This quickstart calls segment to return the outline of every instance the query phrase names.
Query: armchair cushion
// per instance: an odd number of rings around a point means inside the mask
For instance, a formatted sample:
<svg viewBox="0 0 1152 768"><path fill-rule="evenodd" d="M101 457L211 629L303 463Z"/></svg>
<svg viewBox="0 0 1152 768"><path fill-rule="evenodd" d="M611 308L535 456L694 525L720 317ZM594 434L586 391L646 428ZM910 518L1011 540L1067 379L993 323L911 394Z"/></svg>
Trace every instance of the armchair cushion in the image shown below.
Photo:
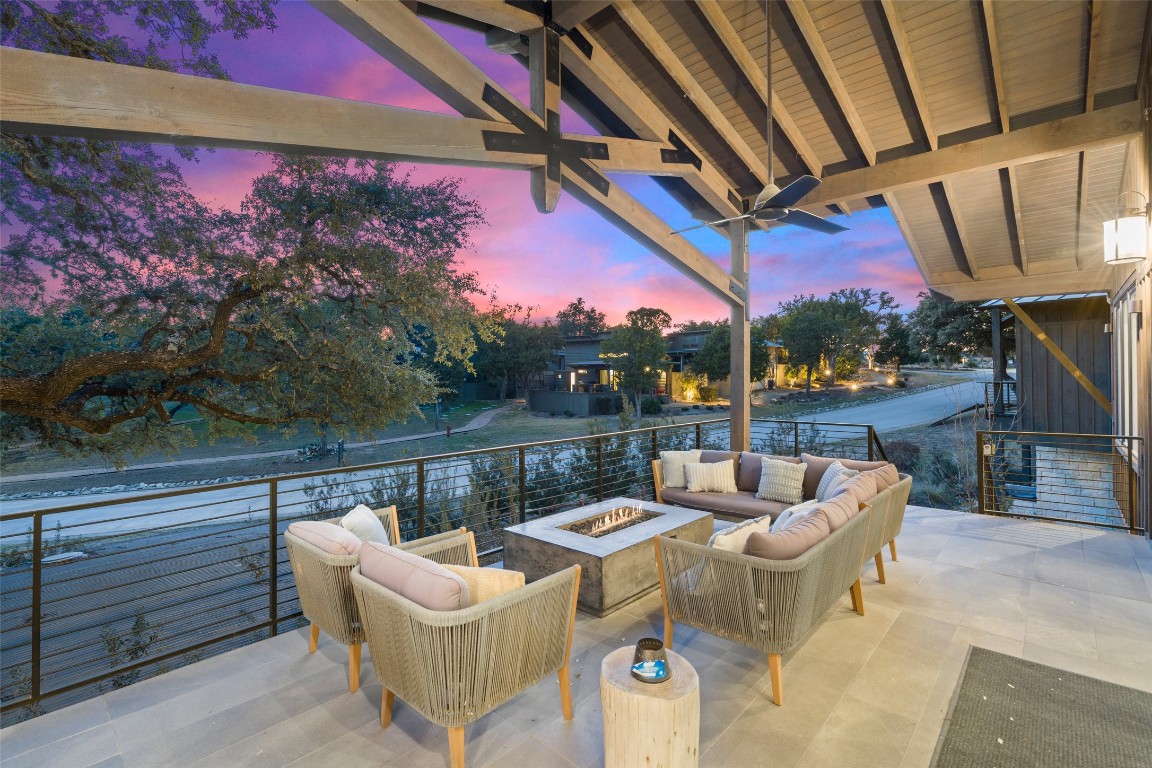
<svg viewBox="0 0 1152 768"><path fill-rule="evenodd" d="M807 453L801 453L801 461L807 465L804 481L804 499L816 498L816 492L821 479L824 473L831 464L838 461L846 468L862 471L883 468L889 462L883 461L866 461L815 456Z"/></svg>
<svg viewBox="0 0 1152 768"><path fill-rule="evenodd" d="M685 463L700 463L701 450L690 450L688 451L661 451L660 456L664 478L663 488L685 488L687 483L684 470Z"/></svg>
<svg viewBox="0 0 1152 768"><path fill-rule="evenodd" d="M761 459L762 466L760 484L756 494L757 498L783 502L794 505L800 503L803 499L803 484L805 472L805 465L786 462L765 457Z"/></svg>
<svg viewBox="0 0 1152 768"><path fill-rule="evenodd" d="M860 504L854 495L849 493L842 493L823 503L820 508L827 520L830 530L834 532L844 525L860 511Z"/></svg>
<svg viewBox="0 0 1152 768"><path fill-rule="evenodd" d="M831 497L834 490L846 480L859 474L859 470L853 470L846 467L840 462L836 460L825 471L817 487L815 498L820 501L824 501Z"/></svg>
<svg viewBox="0 0 1152 768"><path fill-rule="evenodd" d="M468 584L462 577L437 563L393 547L373 542L366 542L362 545L360 570L364 577L429 610L448 611L469 607L472 603Z"/></svg>
<svg viewBox="0 0 1152 768"><path fill-rule="evenodd" d="M794 464L799 464L801 460L797 457L741 452L738 471L737 485L739 490L754 492L758 491L760 485L762 465L761 459L766 458L782 461Z"/></svg>
<svg viewBox="0 0 1152 768"><path fill-rule="evenodd" d="M467 583L473 606L474 605L526 585L525 576L522 572L497 568L474 567L445 564L446 569L459 576Z"/></svg>
<svg viewBox="0 0 1152 768"><path fill-rule="evenodd" d="M704 492L737 493L733 460L729 460L713 463L698 463L686 464L684 468L687 481L687 491L692 492Z"/></svg>
<svg viewBox="0 0 1152 768"><path fill-rule="evenodd" d="M821 509L807 518L778 532L754 533L749 536L743 554L774 560L790 560L798 557L829 536L830 532L829 522Z"/></svg>
<svg viewBox="0 0 1152 768"><path fill-rule="evenodd" d="M295 536L329 554L338 555L354 555L359 553L363 543L357 536L341 527L327 522L317 521L298 521L290 524L287 530Z"/></svg>
<svg viewBox="0 0 1152 768"><path fill-rule="evenodd" d="M754 532L768 532L772 524L772 517L766 514L765 516L746 521L722 530L713 534L708 543L709 547L737 553L742 553L748 537Z"/></svg>
<svg viewBox="0 0 1152 768"><path fill-rule="evenodd" d="M361 540L367 542L374 542L386 545L393 544L390 540L388 533L382 522L370 508L363 504L359 504L340 520L340 525L345 529L351 532Z"/></svg>

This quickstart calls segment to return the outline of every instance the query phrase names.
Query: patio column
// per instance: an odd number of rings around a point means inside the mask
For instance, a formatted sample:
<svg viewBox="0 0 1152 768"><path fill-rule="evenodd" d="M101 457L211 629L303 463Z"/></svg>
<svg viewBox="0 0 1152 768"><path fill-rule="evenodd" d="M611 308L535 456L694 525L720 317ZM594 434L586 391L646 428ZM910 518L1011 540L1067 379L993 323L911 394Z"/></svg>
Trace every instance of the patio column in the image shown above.
<svg viewBox="0 0 1152 768"><path fill-rule="evenodd" d="M731 260L731 276L746 287L743 305L731 305L730 364L730 451L750 451L749 377L750 373L750 300L748 296L749 265L747 220L732 221L728 226Z"/></svg>

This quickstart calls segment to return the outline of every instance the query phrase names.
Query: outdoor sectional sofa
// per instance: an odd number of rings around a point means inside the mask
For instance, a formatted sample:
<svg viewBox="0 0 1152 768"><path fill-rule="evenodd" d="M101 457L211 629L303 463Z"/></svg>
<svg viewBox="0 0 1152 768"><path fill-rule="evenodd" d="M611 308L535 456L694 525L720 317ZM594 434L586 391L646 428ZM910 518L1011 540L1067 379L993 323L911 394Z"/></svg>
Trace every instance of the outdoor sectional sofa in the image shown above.
<svg viewBox="0 0 1152 768"><path fill-rule="evenodd" d="M837 523L837 527L805 552L789 559L773 559L657 536L655 546L664 606L664 640L671 647L675 622L684 624L767 653L775 704L783 704L782 655L797 645L830 607L848 590L851 595L853 608L862 616L864 611L859 572L868 559L875 558L880 582L884 581L881 549L888 542L895 560L895 538L900 530L913 479L906 475L897 475L898 479L865 499L853 498L850 517ZM805 464L804 496L811 497L826 467L836 460L802 454L800 461ZM755 492L737 494L710 494L738 499L736 517L748 517L754 501L764 505L762 514L779 515L787 505L752 498ZM704 494L661 487L659 461L654 463L659 500L693 506L692 501ZM855 462L839 459L846 467L867 470L887 466L887 462ZM733 458L729 452L702 452L702 464ZM740 459L759 462L762 456L745 452Z"/></svg>

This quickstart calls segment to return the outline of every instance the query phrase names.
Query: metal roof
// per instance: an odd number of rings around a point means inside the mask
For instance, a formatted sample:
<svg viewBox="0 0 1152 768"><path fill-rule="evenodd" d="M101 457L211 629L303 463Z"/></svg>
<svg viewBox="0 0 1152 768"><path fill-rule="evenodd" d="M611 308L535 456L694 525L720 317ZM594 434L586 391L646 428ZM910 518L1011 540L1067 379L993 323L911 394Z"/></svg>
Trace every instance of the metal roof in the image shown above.
<svg viewBox="0 0 1152 768"><path fill-rule="evenodd" d="M1020 305L1025 304L1084 299L1091 298L1107 298L1107 292L1097 291L1095 292L1088 292L1044 295L1040 296L1024 297L1014 299L1015 303ZM1002 299L996 299L981 304L980 308L1002 307L1006 305Z"/></svg>

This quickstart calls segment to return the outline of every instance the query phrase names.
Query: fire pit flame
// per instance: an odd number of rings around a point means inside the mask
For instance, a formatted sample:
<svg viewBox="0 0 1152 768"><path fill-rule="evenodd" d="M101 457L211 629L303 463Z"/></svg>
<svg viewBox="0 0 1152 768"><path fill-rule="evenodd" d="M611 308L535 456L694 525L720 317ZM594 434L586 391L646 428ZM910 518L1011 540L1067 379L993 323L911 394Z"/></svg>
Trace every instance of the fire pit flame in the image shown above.
<svg viewBox="0 0 1152 768"><path fill-rule="evenodd" d="M624 507L617 507L601 515L577 521L567 525L559 526L560 528L594 538L598 538L646 521L658 517L660 513L656 513L644 510L640 504Z"/></svg>

